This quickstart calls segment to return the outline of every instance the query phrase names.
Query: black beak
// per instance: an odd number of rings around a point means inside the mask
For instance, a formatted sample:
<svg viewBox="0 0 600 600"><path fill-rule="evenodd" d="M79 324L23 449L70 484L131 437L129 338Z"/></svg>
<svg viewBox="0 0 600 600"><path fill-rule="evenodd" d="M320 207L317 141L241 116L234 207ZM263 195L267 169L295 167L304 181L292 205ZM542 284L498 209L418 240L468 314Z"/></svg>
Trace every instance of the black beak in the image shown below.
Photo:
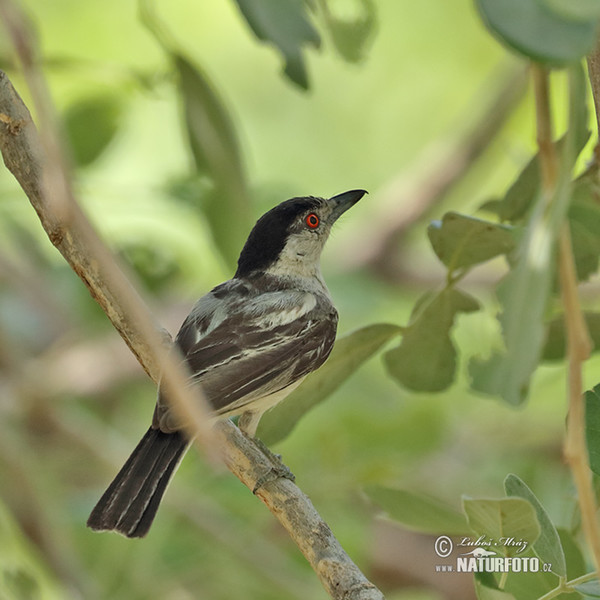
<svg viewBox="0 0 600 600"><path fill-rule="evenodd" d="M333 210L330 218L332 223L336 220L346 211L358 202L367 192L366 190L356 189L358 190L351 190L332 197L327 201L333 204Z"/></svg>

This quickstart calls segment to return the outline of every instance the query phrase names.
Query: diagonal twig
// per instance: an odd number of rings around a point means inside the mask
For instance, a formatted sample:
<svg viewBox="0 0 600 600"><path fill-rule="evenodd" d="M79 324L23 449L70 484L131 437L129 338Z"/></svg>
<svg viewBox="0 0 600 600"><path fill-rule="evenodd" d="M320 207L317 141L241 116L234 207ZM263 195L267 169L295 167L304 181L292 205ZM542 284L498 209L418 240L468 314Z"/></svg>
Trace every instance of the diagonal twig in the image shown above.
<svg viewBox="0 0 600 600"><path fill-rule="evenodd" d="M168 353L157 332L157 327L146 306L116 263L71 193L69 179L60 156L50 161L46 151L61 152L54 138L51 144L43 144L27 109L6 75L0 71L0 147L5 163L24 189L36 211L47 234L73 269L82 279L153 381L169 379L168 395L173 403L187 419L191 427L203 429L202 440L211 440L208 448L218 449L229 469L251 490L272 468L261 450L228 421L219 424L214 432L207 431L207 420L198 414L195 395L185 384L185 375L173 355ZM295 484L286 479L279 478L262 485L256 494L286 529L315 571L331 598L342 600L383 600L383 595L362 573L346 553L310 501ZM7 0L0 0L0 14L7 23L18 51L26 38L14 14L6 15L15 9ZM48 168L58 170L53 175L63 183L59 186L45 187ZM21 60L23 67L34 78L42 77L34 63ZM40 105L50 102L48 94L30 89ZM52 139L54 134L51 127L44 133ZM60 199L53 196L57 191L65 194Z"/></svg>

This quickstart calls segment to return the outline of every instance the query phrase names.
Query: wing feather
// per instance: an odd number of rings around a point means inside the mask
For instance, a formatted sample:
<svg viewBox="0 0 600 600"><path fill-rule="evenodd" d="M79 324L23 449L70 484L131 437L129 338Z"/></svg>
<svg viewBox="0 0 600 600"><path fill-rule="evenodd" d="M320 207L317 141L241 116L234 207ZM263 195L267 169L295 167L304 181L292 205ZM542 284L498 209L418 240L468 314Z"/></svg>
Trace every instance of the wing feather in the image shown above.
<svg viewBox="0 0 600 600"><path fill-rule="evenodd" d="M247 288L242 296L233 292L224 295L224 299L217 301L214 297L201 299L183 325L176 339L193 374L192 380L200 384L203 392L217 414L237 414L254 401L284 389L320 366L327 358L333 346L337 324L337 312L327 297L307 292L272 292L248 299ZM153 424L167 432L173 429L173 419L167 402L160 390Z"/></svg>

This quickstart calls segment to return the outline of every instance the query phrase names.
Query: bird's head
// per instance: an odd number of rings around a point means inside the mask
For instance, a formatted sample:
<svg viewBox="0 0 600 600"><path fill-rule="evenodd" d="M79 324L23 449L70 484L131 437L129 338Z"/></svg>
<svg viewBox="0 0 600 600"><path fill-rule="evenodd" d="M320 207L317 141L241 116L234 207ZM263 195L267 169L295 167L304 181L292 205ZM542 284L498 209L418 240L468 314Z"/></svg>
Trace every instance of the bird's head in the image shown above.
<svg viewBox="0 0 600 600"><path fill-rule="evenodd" d="M352 190L327 199L314 197L298 197L283 202L269 211L260 218L252 230L239 257L237 270L235 277L246 277L260 273L309 277L318 273L320 255L334 223L343 213L355 204L366 194L366 190Z"/></svg>

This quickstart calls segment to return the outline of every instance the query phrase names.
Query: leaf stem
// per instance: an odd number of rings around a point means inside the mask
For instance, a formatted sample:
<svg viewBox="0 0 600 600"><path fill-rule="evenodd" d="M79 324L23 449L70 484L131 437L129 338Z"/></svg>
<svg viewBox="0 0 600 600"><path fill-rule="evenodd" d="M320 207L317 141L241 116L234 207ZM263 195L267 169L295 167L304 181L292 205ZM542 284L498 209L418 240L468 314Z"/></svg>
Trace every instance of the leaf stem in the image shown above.
<svg viewBox="0 0 600 600"><path fill-rule="evenodd" d="M561 291L565 310L565 320L567 336L568 374L568 400L569 404L566 439L564 449L565 457L571 469L577 491L584 533L592 551L596 568L600 568L600 524L596 516L597 508L590 470L585 432L585 407L583 393L582 371L584 362L590 354L591 344L579 301L573 253L569 228L565 224L559 239L559 271Z"/></svg>
<svg viewBox="0 0 600 600"><path fill-rule="evenodd" d="M600 530L596 515L597 508L592 484L585 433L585 408L583 398L583 380L582 376L583 364L590 354L591 344L579 300L577 286L577 279L569 226L563 223L558 240L558 264L561 293L565 311L565 322L567 337L568 383L568 419L564 450L565 457L570 467L577 491L584 532L593 555L596 568L600 567ZM532 70L535 97L537 132L542 180L542 191L549 203L554 197L554 193L559 177L559 163L555 145L553 140L548 71L540 65L534 64ZM570 77L570 86L575 85Z"/></svg>
<svg viewBox="0 0 600 600"><path fill-rule="evenodd" d="M504 588L506 584L508 576L508 571L504 572L503 572L501 576L499 581L498 586L500 590L504 590Z"/></svg>
<svg viewBox="0 0 600 600"><path fill-rule="evenodd" d="M537 599L539 600L550 600L564 593L568 593L574 591L575 586L585 583L594 579L598 576L598 572L594 571L581 576L570 581L566 581L564 578L560 578L559 585L542 596Z"/></svg>
<svg viewBox="0 0 600 600"><path fill-rule="evenodd" d="M542 190L548 202L552 197L558 177L558 159L554 142L551 114L548 70L539 64L533 63L532 68L532 75L535 99L537 142L539 148Z"/></svg>

